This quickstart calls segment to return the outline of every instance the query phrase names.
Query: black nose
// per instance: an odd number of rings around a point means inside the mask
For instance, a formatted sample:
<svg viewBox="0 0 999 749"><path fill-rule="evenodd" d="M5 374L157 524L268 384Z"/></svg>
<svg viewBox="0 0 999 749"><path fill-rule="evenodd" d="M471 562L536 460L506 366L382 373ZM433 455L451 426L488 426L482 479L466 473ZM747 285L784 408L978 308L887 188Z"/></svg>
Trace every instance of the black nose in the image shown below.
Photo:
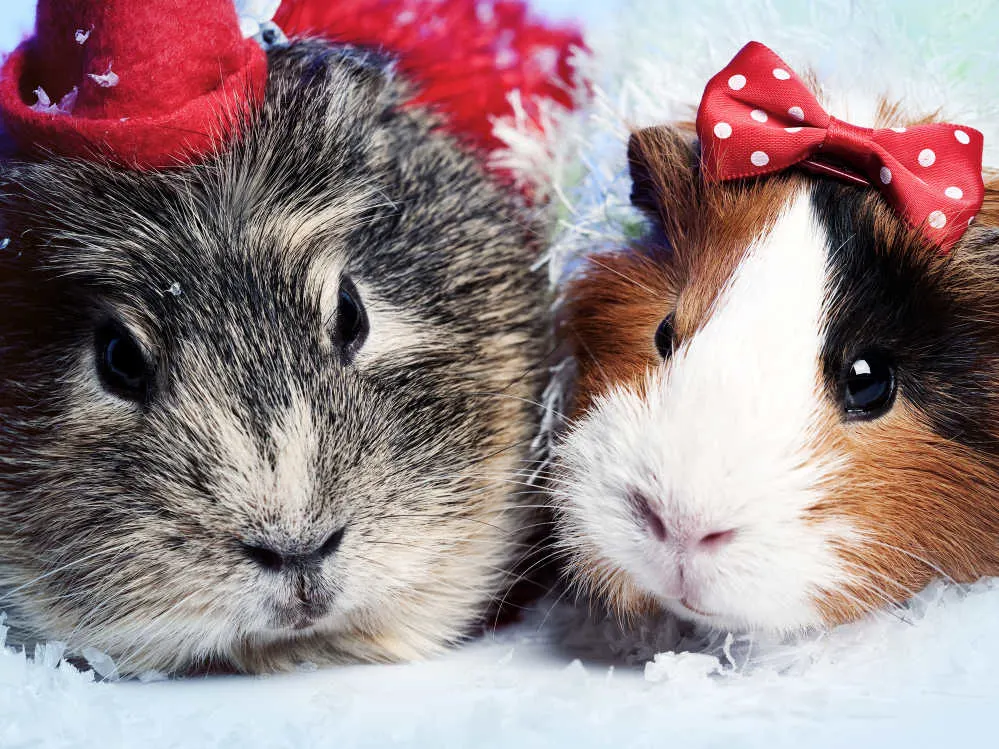
<svg viewBox="0 0 999 749"><path fill-rule="evenodd" d="M293 568L300 569L318 566L327 558L335 554L342 542L345 528L341 528L332 534L319 546L310 550L303 550L299 547L265 543L254 543L240 542L241 547L245 555L263 569L271 571L279 571L286 568Z"/></svg>

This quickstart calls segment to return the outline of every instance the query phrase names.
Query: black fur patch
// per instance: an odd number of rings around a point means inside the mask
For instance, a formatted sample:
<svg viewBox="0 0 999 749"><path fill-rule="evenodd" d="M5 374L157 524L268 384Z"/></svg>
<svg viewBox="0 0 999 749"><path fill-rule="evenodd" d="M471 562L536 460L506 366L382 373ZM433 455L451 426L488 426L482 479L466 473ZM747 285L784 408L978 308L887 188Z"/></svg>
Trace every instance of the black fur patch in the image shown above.
<svg viewBox="0 0 999 749"><path fill-rule="evenodd" d="M899 396L917 407L936 434L982 451L995 453L999 448L987 415L997 413L994 373L997 354L995 332L987 317L968 307L967 298L961 294L960 268L934 262L932 251L920 246L917 236L909 237L910 246L881 247L875 227L876 205L881 198L864 189L819 181L813 189L813 207L829 237L830 288L827 304L828 325L823 352L824 373L832 398L842 403L842 371L860 351L873 348L887 351L897 366Z"/></svg>

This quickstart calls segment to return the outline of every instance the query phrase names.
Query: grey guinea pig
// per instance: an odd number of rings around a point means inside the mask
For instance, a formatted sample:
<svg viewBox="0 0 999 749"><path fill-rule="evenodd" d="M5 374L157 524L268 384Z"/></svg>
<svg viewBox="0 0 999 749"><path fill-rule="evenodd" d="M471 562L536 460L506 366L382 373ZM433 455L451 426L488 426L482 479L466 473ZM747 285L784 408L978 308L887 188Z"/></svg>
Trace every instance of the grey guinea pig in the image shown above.
<svg viewBox="0 0 999 749"><path fill-rule="evenodd" d="M9 615L9 645L59 639L73 652L89 646L110 654L123 674L220 669L253 672L286 669L299 662L390 661L433 655L467 635L504 589L531 525L519 472L528 456L546 348L546 281L530 270L540 244L534 213L511 192L500 186L423 110L403 105L410 92L383 57L319 41L299 41L271 52L267 94L240 142L198 166L142 174L77 161L7 162L2 167L2 236L11 238L0 262L0 606Z"/></svg>

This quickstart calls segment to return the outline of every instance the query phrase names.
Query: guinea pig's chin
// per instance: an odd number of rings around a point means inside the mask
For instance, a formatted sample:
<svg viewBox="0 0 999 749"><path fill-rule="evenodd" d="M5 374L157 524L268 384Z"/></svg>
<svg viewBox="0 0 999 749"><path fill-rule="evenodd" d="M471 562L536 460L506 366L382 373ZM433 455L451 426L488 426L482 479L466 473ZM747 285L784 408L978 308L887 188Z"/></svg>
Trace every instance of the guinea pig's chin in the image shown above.
<svg viewBox="0 0 999 749"><path fill-rule="evenodd" d="M303 614L297 615L291 614L272 617L262 627L251 630L247 638L258 644L270 646L284 642L297 640L318 635L334 635L345 630L349 627L348 617L338 611L316 617Z"/></svg>
<svg viewBox="0 0 999 749"><path fill-rule="evenodd" d="M813 604L811 596L801 595L795 587L782 590L740 574L739 569L753 563L739 556L728 560L683 559L675 555L667 557L655 549L643 549L644 557L633 555L620 561L629 567L620 571L624 581L620 585L632 589L623 597L647 609L649 603L681 619L709 629L731 632L761 631L782 634L796 633L821 625L821 619Z"/></svg>

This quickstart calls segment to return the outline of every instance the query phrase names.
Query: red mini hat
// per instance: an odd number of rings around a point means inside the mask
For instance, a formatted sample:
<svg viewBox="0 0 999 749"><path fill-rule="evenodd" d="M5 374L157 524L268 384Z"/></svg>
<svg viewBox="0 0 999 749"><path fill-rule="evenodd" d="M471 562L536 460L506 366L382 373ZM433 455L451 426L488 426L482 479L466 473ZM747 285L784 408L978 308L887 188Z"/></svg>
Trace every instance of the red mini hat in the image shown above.
<svg viewBox="0 0 999 749"><path fill-rule="evenodd" d="M0 73L0 113L8 133L22 150L106 161L132 168L162 168L187 163L207 153L233 129L252 102L262 100L266 81L266 56L257 41L243 38L232 0L38 0L35 36L19 46L6 60Z"/></svg>

